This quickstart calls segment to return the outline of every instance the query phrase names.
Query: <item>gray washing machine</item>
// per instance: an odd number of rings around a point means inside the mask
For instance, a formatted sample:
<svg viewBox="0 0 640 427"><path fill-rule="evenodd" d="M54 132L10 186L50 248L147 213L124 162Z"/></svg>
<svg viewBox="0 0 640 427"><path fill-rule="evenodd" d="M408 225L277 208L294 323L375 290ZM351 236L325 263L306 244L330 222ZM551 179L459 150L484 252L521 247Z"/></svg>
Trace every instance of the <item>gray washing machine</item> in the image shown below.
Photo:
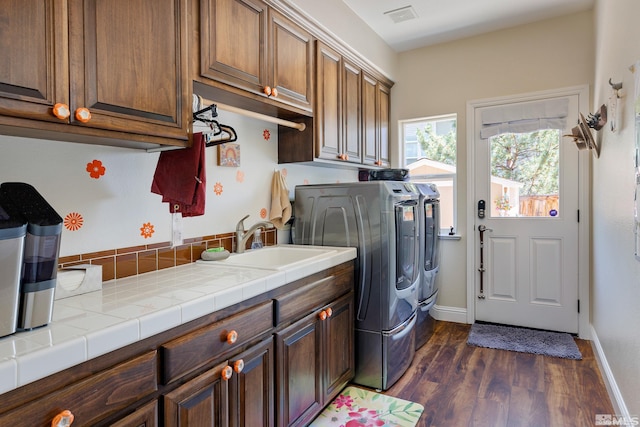
<svg viewBox="0 0 640 427"><path fill-rule="evenodd" d="M295 244L330 246L348 246L358 248L355 270L356 291L355 296L355 333L356 369L354 383L378 389L386 390L400 378L412 362L415 352L415 327L417 319L418 292L420 273L419 264L418 193L412 183L398 181L371 181L351 183L297 186L295 190Z"/></svg>
<svg viewBox="0 0 640 427"><path fill-rule="evenodd" d="M419 240L420 244L419 257L420 282L418 294L418 303L416 333L416 349L422 347L430 337L433 329L433 320L428 312L435 305L438 292L436 278L439 268L440 250L439 246L440 214L440 194L435 184L427 183L414 183L419 195L419 206L418 210L419 224Z"/></svg>

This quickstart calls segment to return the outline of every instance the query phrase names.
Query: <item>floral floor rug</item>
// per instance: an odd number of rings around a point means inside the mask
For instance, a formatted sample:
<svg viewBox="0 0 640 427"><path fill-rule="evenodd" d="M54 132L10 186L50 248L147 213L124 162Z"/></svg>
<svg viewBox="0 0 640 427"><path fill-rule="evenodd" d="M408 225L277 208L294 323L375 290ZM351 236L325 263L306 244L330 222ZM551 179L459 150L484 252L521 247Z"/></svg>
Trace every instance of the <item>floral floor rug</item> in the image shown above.
<svg viewBox="0 0 640 427"><path fill-rule="evenodd" d="M345 388L321 414L308 427L414 427L425 408L419 404L370 391L356 387L350 386Z"/></svg>

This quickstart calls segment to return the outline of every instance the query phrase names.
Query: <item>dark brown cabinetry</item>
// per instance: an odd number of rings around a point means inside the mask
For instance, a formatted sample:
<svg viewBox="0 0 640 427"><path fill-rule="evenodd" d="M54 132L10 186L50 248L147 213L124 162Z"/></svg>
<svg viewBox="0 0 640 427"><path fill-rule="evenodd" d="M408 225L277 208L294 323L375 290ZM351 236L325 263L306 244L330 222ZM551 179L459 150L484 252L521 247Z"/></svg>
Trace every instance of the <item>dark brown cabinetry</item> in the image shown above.
<svg viewBox="0 0 640 427"><path fill-rule="evenodd" d="M131 414L111 424L110 427L155 427L159 425L158 420L158 403L156 399L137 409Z"/></svg>
<svg viewBox="0 0 640 427"><path fill-rule="evenodd" d="M364 136L363 145L364 153L363 160L363 164L384 167L390 167L389 148L389 124L390 88L370 75L364 73L362 81L363 100L362 103Z"/></svg>
<svg viewBox="0 0 640 427"><path fill-rule="evenodd" d="M360 106L361 96L361 85L360 80L361 70L344 59L339 53L318 41L316 51L317 77L317 96L315 113L316 133L316 143L318 147L318 157L322 159L350 162L358 164L362 162Z"/></svg>
<svg viewBox="0 0 640 427"><path fill-rule="evenodd" d="M308 315L277 334L277 363L280 382L278 389L279 426L305 426L329 403L353 376L354 369L353 356L353 310L352 293Z"/></svg>
<svg viewBox="0 0 640 427"><path fill-rule="evenodd" d="M351 56L329 46L321 41L316 41L316 99L312 126L314 131L298 132L279 127L279 146L278 157L280 163L301 162L316 162L328 165L344 165L352 167L385 168L390 166L389 151L389 136L390 88L392 83L381 77L375 77L373 72L368 71Z"/></svg>
<svg viewBox="0 0 640 427"><path fill-rule="evenodd" d="M143 0L132 2L121 0L108 2L72 0L9 1L0 11L0 21L7 23L0 45L0 55L6 59L0 67L0 125L12 127L10 133L39 136L37 131L57 132L61 135L77 135L95 139L103 144L113 140L113 145L135 145L135 142L186 145L191 90L188 84L186 34L186 4L184 0ZM55 104L63 104L62 114L54 115ZM79 109L88 109L90 116L77 116Z"/></svg>
<svg viewBox="0 0 640 427"><path fill-rule="evenodd" d="M76 425L94 425L97 421L116 413L144 398L157 390L157 377L156 352L152 351L120 364L44 396L18 406L13 410L0 415L0 425L7 426L50 426L54 417L65 410L70 410L74 417Z"/></svg>
<svg viewBox="0 0 640 427"><path fill-rule="evenodd" d="M270 427L308 424L337 394L354 375L353 330L353 261L317 273L204 317L102 356L2 395L3 405L0 409L0 425L49 426L56 415L67 408L75 416L75 424L86 425L128 427L179 426Z"/></svg>
<svg viewBox="0 0 640 427"><path fill-rule="evenodd" d="M200 58L199 77L210 79L211 84L223 83L247 92L256 97L273 99L278 104L284 104L311 112L313 68L313 40L311 34L271 7L259 0L200 0Z"/></svg>
<svg viewBox="0 0 640 427"><path fill-rule="evenodd" d="M225 361L172 391L164 396L164 414L163 419L165 427L196 427L201 426L228 427L228 379L222 378L229 365Z"/></svg>

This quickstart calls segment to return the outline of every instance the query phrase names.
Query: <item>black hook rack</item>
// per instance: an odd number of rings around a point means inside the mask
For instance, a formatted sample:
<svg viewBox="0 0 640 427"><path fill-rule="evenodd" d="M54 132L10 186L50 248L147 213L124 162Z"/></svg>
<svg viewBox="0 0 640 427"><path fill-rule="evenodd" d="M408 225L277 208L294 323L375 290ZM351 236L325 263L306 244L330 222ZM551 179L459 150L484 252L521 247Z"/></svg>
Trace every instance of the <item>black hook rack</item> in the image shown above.
<svg viewBox="0 0 640 427"><path fill-rule="evenodd" d="M214 118L218 116L217 107L214 103L193 113L193 122L201 122L207 124L211 130L204 132L206 139L206 147L214 146L229 142L233 142L237 140L237 134L234 128L227 125L221 124ZM220 139L213 139L213 138L226 133L226 136Z"/></svg>

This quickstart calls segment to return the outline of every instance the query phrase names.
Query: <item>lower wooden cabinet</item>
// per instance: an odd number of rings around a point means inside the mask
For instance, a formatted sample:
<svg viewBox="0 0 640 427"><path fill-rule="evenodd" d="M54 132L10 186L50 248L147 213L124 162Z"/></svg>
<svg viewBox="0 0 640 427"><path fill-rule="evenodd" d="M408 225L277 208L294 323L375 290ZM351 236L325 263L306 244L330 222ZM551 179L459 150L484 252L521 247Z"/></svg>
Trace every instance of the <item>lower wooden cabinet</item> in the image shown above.
<svg viewBox="0 0 640 427"><path fill-rule="evenodd" d="M223 374L229 366L227 361L209 370L165 395L164 396L164 408L163 425L167 427L199 427L203 426L222 427L228 427L228 380L223 378Z"/></svg>
<svg viewBox="0 0 640 427"><path fill-rule="evenodd" d="M158 426L158 403L156 399L137 409L131 414L110 425L112 427L154 427Z"/></svg>
<svg viewBox="0 0 640 427"><path fill-rule="evenodd" d="M354 375L354 342L353 261L310 276L227 309L224 313L214 314L123 348L0 396L0 426L50 426L53 419L69 410L75 418L73 425L131 427L176 426L262 427L306 426L333 399Z"/></svg>
<svg viewBox="0 0 640 427"><path fill-rule="evenodd" d="M244 368L229 381L229 409L230 427L273 427L275 422L275 413L274 398L275 390L274 369L275 357L273 337L269 338L251 348L231 360L229 365L234 366L241 360Z"/></svg>
<svg viewBox="0 0 640 427"><path fill-rule="evenodd" d="M334 398L353 376L354 370L353 335L353 294L350 293L303 318L276 334L277 348L276 364L279 382L276 396L278 404L278 426L305 426Z"/></svg>

